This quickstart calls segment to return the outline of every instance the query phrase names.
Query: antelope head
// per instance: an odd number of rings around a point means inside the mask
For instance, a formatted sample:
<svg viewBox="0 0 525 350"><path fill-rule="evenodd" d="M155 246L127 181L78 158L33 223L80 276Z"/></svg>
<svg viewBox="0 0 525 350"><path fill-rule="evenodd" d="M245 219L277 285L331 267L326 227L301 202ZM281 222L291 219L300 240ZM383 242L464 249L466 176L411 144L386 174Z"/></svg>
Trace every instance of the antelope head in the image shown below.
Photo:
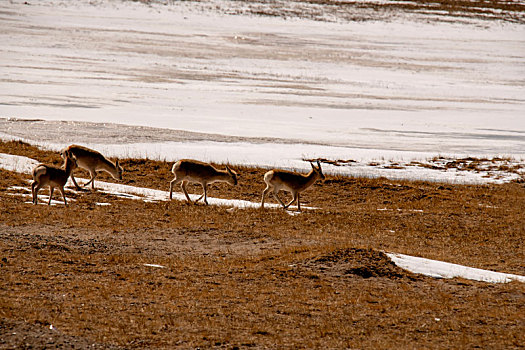
<svg viewBox="0 0 525 350"><path fill-rule="evenodd" d="M226 165L226 170L228 174L230 177L227 182L232 185L237 185L238 181L238 174L234 171L227 166L229 165Z"/></svg>
<svg viewBox="0 0 525 350"><path fill-rule="evenodd" d="M122 182L123 176L122 178L123 169L119 164L118 158L115 163L115 168L117 175L118 180L121 180Z"/></svg>
<svg viewBox="0 0 525 350"><path fill-rule="evenodd" d="M322 170L319 159L318 161L317 159L317 168L311 161L310 163L312 168L315 174L316 173L323 181L325 178L325 176L322 171Z"/></svg>

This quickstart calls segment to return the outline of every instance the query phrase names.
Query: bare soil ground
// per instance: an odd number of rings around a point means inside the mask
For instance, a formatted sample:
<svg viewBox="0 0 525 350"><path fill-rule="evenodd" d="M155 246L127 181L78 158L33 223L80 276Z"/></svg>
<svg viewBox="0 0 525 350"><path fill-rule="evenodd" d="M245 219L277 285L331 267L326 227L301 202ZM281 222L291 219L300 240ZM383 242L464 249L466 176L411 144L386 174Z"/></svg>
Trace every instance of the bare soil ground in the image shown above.
<svg viewBox="0 0 525 350"><path fill-rule="evenodd" d="M68 195L76 199L69 207L28 204L12 186L29 186L29 176L0 170L0 348L81 348L382 348L522 348L525 343L525 284L491 284L458 279L442 280L412 274L395 266L382 251L398 252L525 276L524 226L525 188L521 183L475 186L336 177L317 183L302 196L305 205L321 208L293 216L283 210L237 209L172 202L148 203L90 191L76 193L68 189ZM126 184L167 190L171 163L140 159L123 159ZM240 168L241 180L237 187L220 184L211 187L210 196L258 201L263 188L264 169ZM60 164L60 155L18 142L0 143L0 152L27 156L44 162ZM95 202L109 202L111 206L95 206ZM103 175L104 181L114 181Z"/></svg>

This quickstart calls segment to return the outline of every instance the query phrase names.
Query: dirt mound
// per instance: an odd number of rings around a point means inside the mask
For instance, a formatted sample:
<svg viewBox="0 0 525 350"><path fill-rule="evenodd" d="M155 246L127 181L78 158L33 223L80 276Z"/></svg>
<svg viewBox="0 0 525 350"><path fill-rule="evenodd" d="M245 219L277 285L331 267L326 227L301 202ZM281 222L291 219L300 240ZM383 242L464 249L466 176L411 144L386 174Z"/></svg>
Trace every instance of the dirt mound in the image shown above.
<svg viewBox="0 0 525 350"><path fill-rule="evenodd" d="M399 279L404 278L417 279L417 276L395 265L385 253L373 249L353 248L344 248L335 250L327 254L312 258L305 262L305 267L316 272L336 277L351 276L358 276L363 278L380 277L392 279Z"/></svg>

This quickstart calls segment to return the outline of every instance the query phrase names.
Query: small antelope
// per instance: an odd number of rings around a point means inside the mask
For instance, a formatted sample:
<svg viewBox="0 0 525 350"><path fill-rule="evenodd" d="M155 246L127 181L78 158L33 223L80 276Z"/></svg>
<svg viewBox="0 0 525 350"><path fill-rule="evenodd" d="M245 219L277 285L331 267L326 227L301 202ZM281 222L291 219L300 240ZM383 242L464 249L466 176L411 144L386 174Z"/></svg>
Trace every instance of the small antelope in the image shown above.
<svg viewBox="0 0 525 350"><path fill-rule="evenodd" d="M32 172L33 179L32 188L32 192L33 204L38 204L38 191L44 186L48 185L50 189L49 200L48 204L50 206L55 186L57 187L61 193L64 201L65 206L68 206L64 192L64 187L73 170L77 167L76 161L69 151L65 151L65 161L63 168L59 168L43 164L40 164L35 167Z"/></svg>
<svg viewBox="0 0 525 350"><path fill-rule="evenodd" d="M307 175L304 175L282 170L276 170L276 169L268 171L264 176L264 180L267 186L262 195L261 208L264 208L264 203L266 195L272 190L274 196L283 207L286 210L293 202L297 200L297 206L299 211L301 211L300 204L299 194L311 186L318 178L325 179L325 177L322 171L319 161L317 161L317 168L310 162L312 169ZM285 205L277 195L280 190L283 190L291 193L293 197L289 203Z"/></svg>
<svg viewBox="0 0 525 350"><path fill-rule="evenodd" d="M78 145L71 145L60 152L65 159L64 155L67 150L76 158L77 166L90 172L91 177L90 181L83 185L85 187L91 183L93 191L95 189L94 182L97 171L105 171L111 175L115 180L122 180L123 169L119 164L118 159L114 164L97 151ZM77 183L72 173L71 176L73 182L77 189L82 189Z"/></svg>
<svg viewBox="0 0 525 350"><path fill-rule="evenodd" d="M187 191L186 187L189 182L202 184L203 190L203 194L193 203L196 203L204 197L205 204L208 205L207 198L207 185L216 182L226 182L234 186L238 183L237 178L238 174L227 166L225 171L216 169L216 168L209 164L194 160L185 159L177 161L173 166L172 173L176 176L170 183L170 201L172 197L173 186L181 182L181 187L189 203L192 203Z"/></svg>

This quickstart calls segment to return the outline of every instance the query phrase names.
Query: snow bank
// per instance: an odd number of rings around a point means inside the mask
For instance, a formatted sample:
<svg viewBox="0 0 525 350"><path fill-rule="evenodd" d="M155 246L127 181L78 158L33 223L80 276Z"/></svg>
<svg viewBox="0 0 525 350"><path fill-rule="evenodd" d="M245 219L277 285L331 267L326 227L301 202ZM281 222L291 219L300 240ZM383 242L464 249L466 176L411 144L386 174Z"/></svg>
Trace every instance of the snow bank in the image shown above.
<svg viewBox="0 0 525 350"><path fill-rule="evenodd" d="M444 262L394 253L386 253L393 262L400 267L414 273L421 274L437 278L453 278L458 277L466 279L494 283L507 283L513 281L525 282L525 276L497 272L480 269Z"/></svg>
<svg viewBox="0 0 525 350"><path fill-rule="evenodd" d="M33 159L27 157L0 153L0 168L10 171L28 174L31 174L32 170L35 166L39 164L39 162Z"/></svg>
<svg viewBox="0 0 525 350"><path fill-rule="evenodd" d="M487 165L498 170L465 168L460 170L446 167L446 163L466 156L451 154L437 154L430 152L418 152L340 147L303 143L289 143L281 141L267 142L252 140L241 142L197 141L140 143L109 144L85 142L90 138L65 139L61 142L41 141L34 142L29 139L10 136L0 132L0 139L11 140L19 140L35 144L43 148L57 151L74 142L99 151L108 157L150 159L172 162L185 158L196 159L207 162L268 168L278 168L296 171L307 172L311 169L307 159L323 159L327 161L322 164L324 174L374 178L383 177L395 180L403 179L465 184L505 183L518 179L525 174L525 166L517 171L504 169L515 169L524 160L504 157L501 164L490 163L491 157L485 157ZM46 122L46 126L40 132L47 130L50 134L57 125L52 122ZM144 132L143 138L153 137L154 131ZM5 125L0 117L0 126ZM99 136L105 132L101 131L96 134ZM111 139L111 132L107 137ZM500 167L494 165L505 165Z"/></svg>

